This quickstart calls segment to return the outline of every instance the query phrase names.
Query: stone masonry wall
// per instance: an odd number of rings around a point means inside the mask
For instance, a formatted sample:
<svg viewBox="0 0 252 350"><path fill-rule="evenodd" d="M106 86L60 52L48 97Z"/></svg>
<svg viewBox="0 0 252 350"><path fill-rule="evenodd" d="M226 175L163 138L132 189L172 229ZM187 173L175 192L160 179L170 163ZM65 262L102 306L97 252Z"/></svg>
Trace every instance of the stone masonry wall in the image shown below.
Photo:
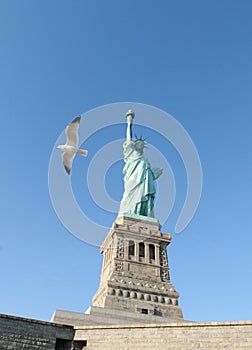
<svg viewBox="0 0 252 350"><path fill-rule="evenodd" d="M242 321L238 322L222 322L200 323L179 323L163 324L119 326L100 326L76 327L75 336L75 340L87 340L87 349L120 350L151 350L155 349L164 350L192 350L196 349L213 350L235 349L244 350L248 350L252 349L252 321Z"/></svg>
<svg viewBox="0 0 252 350"><path fill-rule="evenodd" d="M71 349L74 332L73 328L70 326L64 326L42 321L33 320L24 318L0 314L0 350L21 350L25 349L34 350L69 350Z"/></svg>
<svg viewBox="0 0 252 350"><path fill-rule="evenodd" d="M5 315L0 315L0 350L71 350L97 349L110 350L192 350L198 349L211 350L225 350L227 349L252 350L252 321L226 322L196 323L189 322L185 323L148 324L122 325L110 325L71 327L48 322L40 321Z"/></svg>

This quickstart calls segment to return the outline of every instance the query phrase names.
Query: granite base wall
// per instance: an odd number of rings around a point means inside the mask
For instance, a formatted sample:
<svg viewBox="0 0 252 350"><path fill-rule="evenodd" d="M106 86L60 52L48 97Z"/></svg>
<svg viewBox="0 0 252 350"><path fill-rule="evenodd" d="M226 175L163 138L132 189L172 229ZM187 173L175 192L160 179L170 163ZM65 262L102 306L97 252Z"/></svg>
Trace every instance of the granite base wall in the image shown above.
<svg viewBox="0 0 252 350"><path fill-rule="evenodd" d="M6 315L0 315L0 350L21 350L25 349L34 350L71 350L74 333L73 327L69 326L58 325L53 323L41 321Z"/></svg>
<svg viewBox="0 0 252 350"><path fill-rule="evenodd" d="M102 325L70 326L6 315L0 315L0 350L21 350L25 349L34 350L82 350L87 349L120 350L149 350L153 349L166 350L192 350L196 349L213 350L218 350L231 349L248 350L252 349L252 321L222 322L200 323L186 322L176 323L114 325Z"/></svg>
<svg viewBox="0 0 252 350"><path fill-rule="evenodd" d="M103 326L75 327L75 340L86 340L88 349L119 350L129 350L140 349L149 350L153 349L166 350L191 350L198 349L217 350L232 349L247 350L252 349L252 321L230 322L195 323L159 324L120 326Z"/></svg>

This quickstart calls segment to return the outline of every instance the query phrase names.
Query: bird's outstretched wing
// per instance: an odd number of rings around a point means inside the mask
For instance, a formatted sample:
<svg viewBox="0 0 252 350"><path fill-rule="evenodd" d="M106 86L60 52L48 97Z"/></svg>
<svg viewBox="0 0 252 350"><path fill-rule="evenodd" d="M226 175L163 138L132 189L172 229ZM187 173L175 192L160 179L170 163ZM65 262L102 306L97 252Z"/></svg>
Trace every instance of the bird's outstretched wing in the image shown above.
<svg viewBox="0 0 252 350"><path fill-rule="evenodd" d="M62 154L62 158L63 164L67 173L70 175L72 164L74 158L76 153L75 152L67 151Z"/></svg>
<svg viewBox="0 0 252 350"><path fill-rule="evenodd" d="M78 116L68 125L66 129L67 145L72 146L77 148L78 146L78 131L81 117L79 116Z"/></svg>

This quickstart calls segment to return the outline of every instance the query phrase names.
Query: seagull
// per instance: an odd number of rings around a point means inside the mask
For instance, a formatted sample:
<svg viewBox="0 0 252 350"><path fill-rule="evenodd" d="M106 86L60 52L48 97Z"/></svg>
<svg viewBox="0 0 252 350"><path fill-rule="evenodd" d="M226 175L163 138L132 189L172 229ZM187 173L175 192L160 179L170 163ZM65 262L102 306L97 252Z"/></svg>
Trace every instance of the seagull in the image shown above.
<svg viewBox="0 0 252 350"><path fill-rule="evenodd" d="M77 116L67 127L65 133L66 133L67 141L65 145L59 145L55 148L62 150L64 152L62 156L63 165L64 165L66 172L70 175L73 160L76 154L80 154L84 156L87 156L88 152L87 150L79 149L78 146L78 131L81 118L81 116Z"/></svg>

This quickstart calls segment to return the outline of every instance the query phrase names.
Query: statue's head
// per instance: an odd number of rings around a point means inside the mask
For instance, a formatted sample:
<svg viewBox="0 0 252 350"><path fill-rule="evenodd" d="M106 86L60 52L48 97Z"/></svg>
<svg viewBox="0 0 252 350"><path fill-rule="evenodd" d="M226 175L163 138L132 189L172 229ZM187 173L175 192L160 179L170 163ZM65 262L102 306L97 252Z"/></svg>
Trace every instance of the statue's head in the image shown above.
<svg viewBox="0 0 252 350"><path fill-rule="evenodd" d="M139 139L138 137L135 141L134 139L134 146L136 150L136 151L141 152L143 152L145 145L145 141L141 138Z"/></svg>

